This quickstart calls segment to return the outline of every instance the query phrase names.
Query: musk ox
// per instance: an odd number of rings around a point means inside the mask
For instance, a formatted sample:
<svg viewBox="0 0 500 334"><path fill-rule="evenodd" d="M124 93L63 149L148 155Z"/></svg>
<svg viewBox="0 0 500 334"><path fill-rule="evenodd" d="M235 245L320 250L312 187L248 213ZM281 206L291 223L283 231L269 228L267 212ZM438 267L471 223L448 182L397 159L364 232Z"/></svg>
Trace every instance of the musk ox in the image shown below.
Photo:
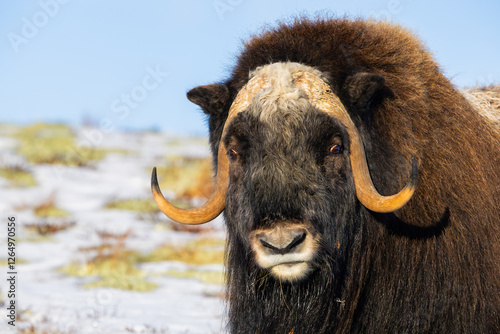
<svg viewBox="0 0 500 334"><path fill-rule="evenodd" d="M215 189L207 203L200 208L181 210L168 203L160 192L154 169L152 179L153 196L163 212L174 220L189 224L205 223L224 212L227 229L228 330L234 333L500 333L500 131L493 107L489 117L477 111L478 103L470 103L441 72L431 55L414 35L401 27L379 22L341 19L300 19L263 32L246 42L229 79L223 82L194 88L187 95L188 99L200 106L207 115L216 175Z"/></svg>

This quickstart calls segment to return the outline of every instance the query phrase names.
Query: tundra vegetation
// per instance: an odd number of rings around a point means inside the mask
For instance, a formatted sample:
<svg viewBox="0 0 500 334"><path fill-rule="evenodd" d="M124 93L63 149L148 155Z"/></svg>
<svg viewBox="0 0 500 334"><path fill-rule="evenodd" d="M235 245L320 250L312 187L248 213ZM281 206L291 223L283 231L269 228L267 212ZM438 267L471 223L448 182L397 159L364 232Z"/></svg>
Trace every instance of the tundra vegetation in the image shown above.
<svg viewBox="0 0 500 334"><path fill-rule="evenodd" d="M165 281L177 281L182 285L194 280L205 283L199 297L218 299L221 295L210 291L222 285L223 233L210 227L181 227L159 220L159 210L152 199L147 197L148 185L144 184L142 193L127 190L111 195L95 195L86 179L103 179L102 173L117 161L128 161L141 154L134 149L144 147L142 141L150 137L154 142L163 141L163 145L151 159L156 159L163 167L165 172L179 175L179 170L186 168L191 171L190 180L180 180L169 193L175 202L186 207L192 206L205 199L213 181L210 164L204 156L208 154L206 142L197 138L177 139L168 135L152 133L117 133L117 139L108 140L102 148L82 145L80 129L60 124L38 124L23 126L0 124L0 134L3 149L0 153L0 175L2 203L21 222L16 238L16 245L23 250L16 259L20 272L28 272L23 276L24 284L41 284L33 273L43 272L56 280L76 282L74 293L87 293L91 296L105 288L120 289L121 293L153 293ZM40 313L41 304L31 304L32 298L19 299L19 333L80 333L80 326L67 326L58 320L61 312L71 314L72 307L55 313ZM154 245L140 241L136 232L147 229L169 237L163 241L159 238ZM128 326L113 329L118 332L171 332L146 323L143 329ZM110 226L106 219L98 217L123 217L131 226L127 230ZM47 289L47 298L59 305L71 304L72 295L68 295L68 300L55 300ZM133 148L118 141L123 138L135 143ZM137 173L145 175L150 172L138 164ZM51 251L62 247L64 251L59 258ZM39 249L50 250L51 258L40 253ZM195 156L183 156L186 147ZM95 320L81 318L82 323L99 320L100 314ZM82 207L93 207L91 211L81 211ZM107 191L107 185L95 188ZM0 263L7 264L7 260L0 257ZM62 265L54 266L58 260ZM5 301L3 294L0 303Z"/></svg>
<svg viewBox="0 0 500 334"><path fill-rule="evenodd" d="M59 164L71 166L88 166L92 163L101 160L105 155L107 151L88 146L82 146L78 145L76 136L73 129L68 126L60 124L50 124L38 123L32 125L20 128L19 132L15 135L19 140L18 152L30 163L35 164Z"/></svg>

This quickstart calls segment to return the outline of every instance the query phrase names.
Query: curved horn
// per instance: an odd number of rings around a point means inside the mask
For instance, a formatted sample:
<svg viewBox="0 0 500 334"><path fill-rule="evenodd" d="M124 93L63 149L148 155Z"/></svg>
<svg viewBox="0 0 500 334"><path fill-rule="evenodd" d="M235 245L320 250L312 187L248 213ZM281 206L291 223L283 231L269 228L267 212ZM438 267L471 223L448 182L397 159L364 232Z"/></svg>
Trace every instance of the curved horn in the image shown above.
<svg viewBox="0 0 500 334"><path fill-rule="evenodd" d="M399 193L391 196L383 196L378 193L373 184L370 176L363 145L360 135L342 103L338 97L332 92L328 84L313 74L306 72L296 72L294 75L295 83L305 91L314 106L340 120L346 128L351 140L350 157L357 198L365 207L372 211L383 213L396 211L406 204L412 197L416 187L418 176L418 169L417 164L414 158L412 160L412 169L409 182Z"/></svg>
<svg viewBox="0 0 500 334"><path fill-rule="evenodd" d="M154 199L161 211L172 220L185 224L202 224L212 220L218 216L224 209L225 205L225 200L228 184L228 179L229 163L227 155L227 150L221 139L218 151L218 163L215 186L213 191L206 203L202 206L198 208L188 209L181 209L173 205L166 200L161 192L158 182L156 172L156 166L152 172L151 187ZM247 108L256 92L260 90L265 85L266 81L262 76L255 76L240 90L230 108L223 130L221 138L224 138L227 131L227 127L231 120L239 113Z"/></svg>

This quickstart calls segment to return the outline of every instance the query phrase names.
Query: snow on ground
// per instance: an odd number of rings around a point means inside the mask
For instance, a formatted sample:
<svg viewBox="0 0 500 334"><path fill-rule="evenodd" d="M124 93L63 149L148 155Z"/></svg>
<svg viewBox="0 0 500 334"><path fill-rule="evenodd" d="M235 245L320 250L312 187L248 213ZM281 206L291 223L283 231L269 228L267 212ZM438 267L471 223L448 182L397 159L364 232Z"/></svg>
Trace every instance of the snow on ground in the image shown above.
<svg viewBox="0 0 500 334"><path fill-rule="evenodd" d="M194 234L173 231L139 219L136 213L122 210L109 210L104 207L110 200L133 198L151 198L149 185L152 166L161 165L167 155L186 155L199 157L208 156L208 145L199 140L191 140L186 144L168 145L174 141L184 141L157 133L111 133L100 138L99 148L126 150L126 153L110 153L101 161L90 167L71 167L59 165L29 165L15 150L17 143L6 131L0 131L0 165L25 165L33 174L37 182L36 187L18 188L9 186L0 176L0 246L1 298L2 302L8 302L6 279L8 270L5 261L7 254L7 217L15 216L18 224L16 250L16 257L26 262L17 265L17 307L23 321L17 321L16 331L7 324L6 305L1 307L0 333L18 333L20 327L33 324L40 333L69 333L76 334L99 333L222 333L224 325L224 304L221 298L223 286L203 283L194 279L177 278L165 275L151 275L148 280L157 284L158 288L150 292L138 292L109 288L84 288L83 284L93 281L92 277L66 276L56 269L82 257L81 247L95 246L100 242L96 231L106 231L116 233L132 232L127 241L128 248L145 252L166 242L177 242L197 238ZM32 207L53 195L57 206L70 213L70 219L77 225L53 235L46 240L28 241L24 226L37 221ZM164 272L170 268L187 269L189 265L178 262L146 263L140 268L148 273ZM224 234L222 221L219 217L211 224L217 237L223 238ZM76 129L81 141L86 141L82 129ZM166 222L168 218L161 216L161 221Z"/></svg>

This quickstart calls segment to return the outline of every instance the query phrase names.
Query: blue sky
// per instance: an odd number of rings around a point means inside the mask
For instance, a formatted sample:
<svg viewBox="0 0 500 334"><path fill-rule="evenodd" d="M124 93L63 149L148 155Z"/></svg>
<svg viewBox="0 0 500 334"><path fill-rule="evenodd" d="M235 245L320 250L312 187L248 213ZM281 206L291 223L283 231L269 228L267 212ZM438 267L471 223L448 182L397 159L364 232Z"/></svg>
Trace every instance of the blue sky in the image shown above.
<svg viewBox="0 0 500 334"><path fill-rule="evenodd" d="M304 1L292 0L268 1L232 0L142 1L52 0L26 1L1 1L0 9L0 123L61 122L79 126L86 118L107 132L119 129L154 129L181 134L206 135L205 119L199 108L188 101L185 96L188 90L198 85L220 81L227 77L243 41L263 28L298 15L313 15L320 13L341 16L382 18L404 25L417 33L434 55L444 72L458 87L500 83L500 19L500 2L480 0L473 1L383 0Z"/></svg>

